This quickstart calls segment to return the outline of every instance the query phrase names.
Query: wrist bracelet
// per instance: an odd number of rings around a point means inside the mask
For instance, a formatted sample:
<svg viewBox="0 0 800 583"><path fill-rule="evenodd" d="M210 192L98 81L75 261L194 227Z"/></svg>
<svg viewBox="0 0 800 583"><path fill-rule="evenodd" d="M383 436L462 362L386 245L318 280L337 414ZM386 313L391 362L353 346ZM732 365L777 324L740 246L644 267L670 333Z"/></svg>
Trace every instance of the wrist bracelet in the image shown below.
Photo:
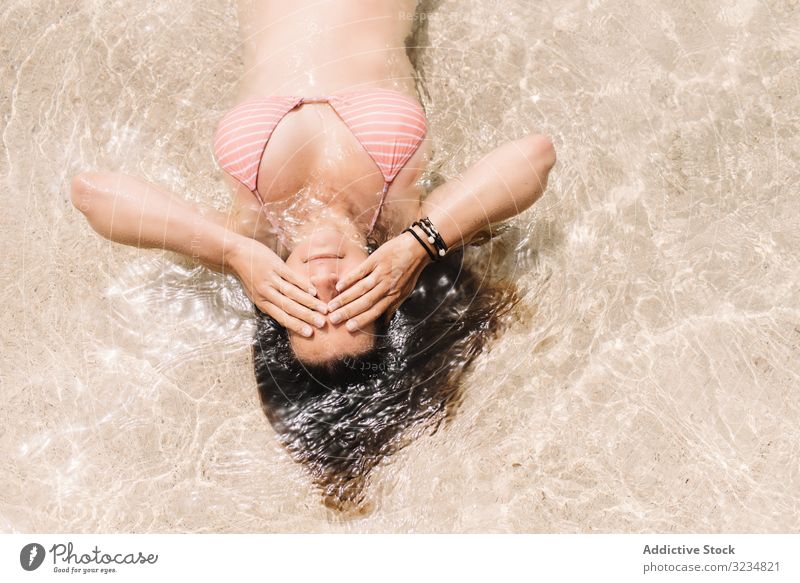
<svg viewBox="0 0 800 583"><path fill-rule="evenodd" d="M443 239L428 217L424 217L419 221L415 221L412 225L419 226L422 231L426 234L430 243L433 244L438 253L439 256L443 256L447 253L448 248Z"/></svg>
<svg viewBox="0 0 800 583"><path fill-rule="evenodd" d="M410 232L413 236L425 250L429 257L434 261L438 260L437 256L433 253L423 241L411 227L407 227L403 232Z"/></svg>
<svg viewBox="0 0 800 583"><path fill-rule="evenodd" d="M428 241L434 245L440 255L444 255L447 250L447 247L442 238L438 232L427 217L426 217L415 223L413 223L419 226L428 237Z"/></svg>
<svg viewBox="0 0 800 583"><path fill-rule="evenodd" d="M438 231L434 226L427 216L421 219L421 223L427 227L434 237L438 246L442 252L439 253L442 255L448 251L448 247L445 243L443 239Z"/></svg>

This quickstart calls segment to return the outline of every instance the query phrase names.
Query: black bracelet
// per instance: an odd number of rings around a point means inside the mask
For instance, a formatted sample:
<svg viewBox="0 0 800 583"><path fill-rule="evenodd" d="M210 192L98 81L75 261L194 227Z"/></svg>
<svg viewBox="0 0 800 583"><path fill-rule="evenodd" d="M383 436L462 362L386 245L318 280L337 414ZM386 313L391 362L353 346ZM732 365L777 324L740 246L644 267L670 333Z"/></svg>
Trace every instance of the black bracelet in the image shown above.
<svg viewBox="0 0 800 583"><path fill-rule="evenodd" d="M403 232L410 232L413 236L425 250L429 257L434 261L438 260L437 256L433 253L423 241L411 227L407 227Z"/></svg>
<svg viewBox="0 0 800 583"><path fill-rule="evenodd" d="M435 248L441 252L442 250L446 251L447 247L440 235L427 217L426 217L415 223L413 223L419 226L428 237L430 243L434 244Z"/></svg>
<svg viewBox="0 0 800 583"><path fill-rule="evenodd" d="M423 231L428 237L429 242L433 244L435 248L439 251L441 247L437 232L433 229L432 229L430 224L423 219L417 223Z"/></svg>
<svg viewBox="0 0 800 583"><path fill-rule="evenodd" d="M436 241L440 248L447 252L448 248L443 239L438 231L434 226L428 217L423 217L425 218L421 219L422 224L426 225L432 233L436 240Z"/></svg>
<svg viewBox="0 0 800 583"><path fill-rule="evenodd" d="M438 253L439 256L444 256L448 249L448 247L441 236L433 225L428 217L424 217L420 221L416 221L412 224L418 226L426 234L430 243L433 244Z"/></svg>

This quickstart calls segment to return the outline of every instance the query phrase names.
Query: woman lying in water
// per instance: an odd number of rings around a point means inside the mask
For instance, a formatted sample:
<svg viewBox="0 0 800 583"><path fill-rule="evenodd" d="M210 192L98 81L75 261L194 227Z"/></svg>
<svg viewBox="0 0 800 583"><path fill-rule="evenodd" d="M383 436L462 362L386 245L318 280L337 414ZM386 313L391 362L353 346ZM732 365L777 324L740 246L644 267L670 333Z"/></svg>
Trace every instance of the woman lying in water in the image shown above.
<svg viewBox="0 0 800 583"><path fill-rule="evenodd" d="M420 179L431 151L426 119L415 93L415 74L404 46L414 22L415 2L294 1L252 0L239 4L244 66L235 106L220 119L214 138L214 154L234 192L231 211L221 212L190 203L144 180L111 172L84 172L72 180L72 201L99 234L121 244L168 249L194 258L210 268L237 276L257 310L259 324L254 348L256 375L265 410L273 426L297 459L306 462L333 502L357 499L362 480L380 458L397 447L402 431L421 419L431 419L454 401L461 373L494 328L509 295L495 291L462 265L461 248L493 225L526 210L541 196L556 155L550 141L542 135L527 135L497 148L457 178L437 187L424 198Z"/></svg>

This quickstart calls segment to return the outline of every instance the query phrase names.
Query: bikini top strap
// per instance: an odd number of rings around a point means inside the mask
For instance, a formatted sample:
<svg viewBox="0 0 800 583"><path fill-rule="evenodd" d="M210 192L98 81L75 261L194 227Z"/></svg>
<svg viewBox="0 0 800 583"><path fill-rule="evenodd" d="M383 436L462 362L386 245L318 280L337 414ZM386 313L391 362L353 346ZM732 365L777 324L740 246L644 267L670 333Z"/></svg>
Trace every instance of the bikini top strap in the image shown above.
<svg viewBox="0 0 800 583"><path fill-rule="evenodd" d="M380 215L383 206L390 186L392 181L385 181L384 186L382 190L380 202L372 219L369 230L367 234L368 239L372 233Z"/></svg>

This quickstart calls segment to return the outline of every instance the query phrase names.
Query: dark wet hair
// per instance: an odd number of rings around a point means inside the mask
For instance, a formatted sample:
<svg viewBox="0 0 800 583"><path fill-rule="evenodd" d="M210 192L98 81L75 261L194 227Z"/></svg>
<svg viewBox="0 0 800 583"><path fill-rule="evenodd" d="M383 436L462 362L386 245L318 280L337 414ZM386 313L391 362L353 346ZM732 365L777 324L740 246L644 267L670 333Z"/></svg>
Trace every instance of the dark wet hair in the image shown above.
<svg viewBox="0 0 800 583"><path fill-rule="evenodd" d="M325 504L341 510L364 507L364 488L370 472L382 459L406 445L416 434L429 429L434 431L458 404L463 376L469 365L498 330L503 316L518 300L512 285L487 284L485 276L466 267L461 251L427 267L420 276L415 289L377 336L375 345L364 353L317 365L302 364L295 356L289 344L286 330L258 310L258 324L253 349L256 380L265 413L281 441L295 460L304 464L322 491Z"/></svg>

